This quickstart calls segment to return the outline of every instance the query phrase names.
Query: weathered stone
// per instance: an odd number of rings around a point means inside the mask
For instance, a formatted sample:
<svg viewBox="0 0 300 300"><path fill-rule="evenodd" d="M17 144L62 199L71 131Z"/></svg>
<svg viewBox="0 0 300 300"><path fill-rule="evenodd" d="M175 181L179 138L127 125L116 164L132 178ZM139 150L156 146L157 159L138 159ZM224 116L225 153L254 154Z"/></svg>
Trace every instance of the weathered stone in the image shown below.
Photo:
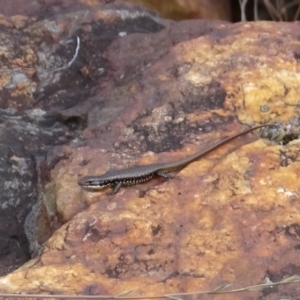
<svg viewBox="0 0 300 300"><path fill-rule="evenodd" d="M176 0L161 1L153 0L125 0L125 1L137 4L142 5L149 8L159 12L166 18L175 20L192 19L209 19L214 20L218 19L231 21L231 1L229 0L185 0L186 1Z"/></svg>
<svg viewBox="0 0 300 300"><path fill-rule="evenodd" d="M273 281L298 273L300 207L299 202L299 104L299 24L258 22L232 25L220 22L196 21L172 22L128 4L113 3L91 10L77 10L19 28L40 38L25 38L21 53L32 53L26 68L36 71L25 74L25 69L9 69L3 79L0 104L4 107L5 127L20 130L11 134L26 151L19 154L15 149L9 159L20 173L25 172L17 182L26 179L32 189L22 190L25 204L30 192L39 202L27 221L32 251L39 255L14 272L0 279L0 291L11 292L105 294L115 295L133 289L132 296L207 290L229 282L241 287L261 282L267 277ZM112 168L123 168L133 165L176 160L242 130L244 125L275 122L291 125L290 133L281 135L287 144L283 145L246 135L220 148L178 172L179 179L168 180L156 179L144 184L121 189L116 195L108 196L106 190L92 193L82 190L76 182L83 175L101 174ZM265 290L264 295L293 297L299 294L299 284L283 288ZM69 68L77 46L77 36L81 39L78 56ZM8 56L17 42L13 38L3 55ZM35 97L27 94L30 87L36 87ZM233 294L222 299L241 299L239 294Z"/></svg>

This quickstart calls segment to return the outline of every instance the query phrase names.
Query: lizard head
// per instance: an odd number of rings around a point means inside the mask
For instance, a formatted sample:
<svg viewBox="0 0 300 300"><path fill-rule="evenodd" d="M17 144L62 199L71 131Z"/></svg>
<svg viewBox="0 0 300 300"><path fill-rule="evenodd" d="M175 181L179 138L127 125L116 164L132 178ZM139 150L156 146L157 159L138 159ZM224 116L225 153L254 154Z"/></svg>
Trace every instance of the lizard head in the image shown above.
<svg viewBox="0 0 300 300"><path fill-rule="evenodd" d="M86 189L90 189L97 190L107 187L109 187L113 185L113 181L103 176L83 176L78 182L79 185Z"/></svg>

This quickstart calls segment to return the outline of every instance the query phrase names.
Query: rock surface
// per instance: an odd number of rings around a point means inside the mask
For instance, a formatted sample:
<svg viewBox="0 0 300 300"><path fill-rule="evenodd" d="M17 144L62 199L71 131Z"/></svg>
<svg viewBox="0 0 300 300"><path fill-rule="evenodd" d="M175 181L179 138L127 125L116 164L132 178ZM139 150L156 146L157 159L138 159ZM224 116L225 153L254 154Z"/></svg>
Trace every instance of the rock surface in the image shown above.
<svg viewBox="0 0 300 300"><path fill-rule="evenodd" d="M12 212L17 209L21 217L18 226L22 226L26 214L34 202L39 200L26 220L25 228L32 252L38 256L12 273L0 278L1 292L22 293L116 294L133 289L132 296L208 290L229 282L241 287L262 282L266 277L273 281L299 273L300 222L299 183L300 164L298 134L299 122L300 62L299 24L264 23L230 24L224 22L192 21L176 22L164 20L157 15L129 4L113 3L91 8L80 8L45 18L2 17L2 57L10 65L2 70L0 98L2 127L2 185L6 192L1 198L3 216L7 215L6 204ZM220 148L178 172L179 179L168 180L156 179L144 184L121 189L116 195L108 196L106 190L92 193L82 190L76 182L83 175L100 174L112 169L156 162L172 161L191 154L207 145L240 131L250 124L276 122L291 125L291 134L284 136L285 145L246 135ZM262 295L268 298L299 295L299 285L264 290ZM222 299L242 299L240 294L233 294Z"/></svg>
<svg viewBox="0 0 300 300"><path fill-rule="evenodd" d="M225 0L221 1L217 0L184 0L186 1L176 0L161 1L153 0L125 0L125 1L141 5L159 12L166 18L175 20L192 19L210 19L214 20L218 19L231 21L231 6L233 5L230 0Z"/></svg>

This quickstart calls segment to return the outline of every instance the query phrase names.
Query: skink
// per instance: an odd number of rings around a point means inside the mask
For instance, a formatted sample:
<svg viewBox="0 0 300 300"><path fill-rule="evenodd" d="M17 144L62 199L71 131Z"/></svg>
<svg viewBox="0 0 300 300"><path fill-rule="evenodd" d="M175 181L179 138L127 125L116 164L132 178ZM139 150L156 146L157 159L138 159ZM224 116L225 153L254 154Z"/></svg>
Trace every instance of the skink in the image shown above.
<svg viewBox="0 0 300 300"><path fill-rule="evenodd" d="M148 164L136 166L129 168L117 170L111 170L102 175L97 176L83 176L78 182L79 185L86 189L93 190L101 189L107 187L111 187L113 188L110 194L114 194L118 192L121 186L127 186L145 182L155 177L162 177L166 179L174 178L166 173L181 169L209 152L230 141L240 136L248 133L254 130L264 127L275 126L269 123L268 125L260 125L243 131L225 139L209 147L194 154L173 162Z"/></svg>

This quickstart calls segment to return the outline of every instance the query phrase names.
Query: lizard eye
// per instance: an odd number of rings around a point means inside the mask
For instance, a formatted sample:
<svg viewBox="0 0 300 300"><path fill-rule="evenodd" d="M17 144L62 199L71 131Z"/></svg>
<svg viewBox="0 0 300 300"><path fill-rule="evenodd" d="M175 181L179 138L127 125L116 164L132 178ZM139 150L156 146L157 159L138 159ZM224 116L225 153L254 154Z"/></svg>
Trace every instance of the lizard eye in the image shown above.
<svg viewBox="0 0 300 300"><path fill-rule="evenodd" d="M95 186L101 186L102 185L99 181L93 180L89 182L90 185Z"/></svg>

